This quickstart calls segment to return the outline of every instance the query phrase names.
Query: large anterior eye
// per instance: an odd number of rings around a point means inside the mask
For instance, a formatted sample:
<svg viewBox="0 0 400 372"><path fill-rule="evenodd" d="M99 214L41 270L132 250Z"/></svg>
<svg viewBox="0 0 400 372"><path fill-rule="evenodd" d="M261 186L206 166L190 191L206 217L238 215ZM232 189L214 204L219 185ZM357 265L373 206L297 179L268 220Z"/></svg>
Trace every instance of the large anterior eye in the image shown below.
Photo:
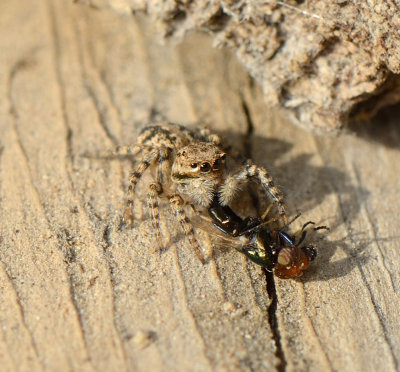
<svg viewBox="0 0 400 372"><path fill-rule="evenodd" d="M205 162L206 163L202 163L200 167L201 171L201 172L205 173L210 171L211 167L211 165L209 163Z"/></svg>
<svg viewBox="0 0 400 372"><path fill-rule="evenodd" d="M218 159L214 161L213 166L213 170L218 170L220 169L221 161L222 160Z"/></svg>
<svg viewBox="0 0 400 372"><path fill-rule="evenodd" d="M216 171L220 169L221 168L221 164L225 162L226 156L226 154L222 154L219 159L216 159L213 164L213 170Z"/></svg>

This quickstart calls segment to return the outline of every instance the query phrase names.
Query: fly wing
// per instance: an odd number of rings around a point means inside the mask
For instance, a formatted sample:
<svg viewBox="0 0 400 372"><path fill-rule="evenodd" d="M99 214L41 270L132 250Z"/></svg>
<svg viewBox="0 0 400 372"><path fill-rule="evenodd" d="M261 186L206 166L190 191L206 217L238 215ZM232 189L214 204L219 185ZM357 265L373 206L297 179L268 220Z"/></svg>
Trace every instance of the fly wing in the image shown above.
<svg viewBox="0 0 400 372"><path fill-rule="evenodd" d="M211 218L200 213L191 218L191 221L194 227L200 229L210 235L214 244L217 246L228 248L233 248L243 253L243 247L245 244L241 237L232 237L218 229L213 223Z"/></svg>

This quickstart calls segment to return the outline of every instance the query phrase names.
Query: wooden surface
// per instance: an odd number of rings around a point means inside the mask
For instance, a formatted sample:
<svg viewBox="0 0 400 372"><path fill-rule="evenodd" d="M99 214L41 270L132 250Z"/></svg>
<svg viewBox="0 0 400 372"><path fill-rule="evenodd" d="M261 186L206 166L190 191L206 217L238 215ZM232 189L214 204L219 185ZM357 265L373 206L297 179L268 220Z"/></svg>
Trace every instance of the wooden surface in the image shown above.
<svg viewBox="0 0 400 372"><path fill-rule="evenodd" d="M283 115L265 108L261 92L229 52L212 50L208 36L192 34L179 46L160 46L151 25L144 18L127 17L64 1L1 1L0 6L0 134L0 324L0 364L3 371L275 371L400 371L399 225L400 155L399 109L388 110L371 122L355 125L349 133L337 138L316 137L290 125ZM311 219L332 229L320 243L316 263L300 280L267 280L262 270L237 252L215 247L207 265L202 265L179 230L179 226L167 208L163 208L164 224L169 230L170 245L161 255L150 253L156 241L147 215L137 204L135 229L118 232L114 227L124 205L127 179L131 165L128 160L87 159L81 154L135 141L137 132L157 115L184 124L207 122L239 149L250 154L256 162L269 168L287 196L290 212L303 211L302 222ZM204 252L210 256L212 248L209 237L199 232Z"/></svg>

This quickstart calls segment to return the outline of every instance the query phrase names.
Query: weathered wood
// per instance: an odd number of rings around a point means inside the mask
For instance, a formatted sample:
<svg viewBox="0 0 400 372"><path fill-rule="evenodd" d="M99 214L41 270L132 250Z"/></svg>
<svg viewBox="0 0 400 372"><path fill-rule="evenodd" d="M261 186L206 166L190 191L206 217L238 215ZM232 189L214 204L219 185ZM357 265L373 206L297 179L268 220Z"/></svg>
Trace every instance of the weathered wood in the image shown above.
<svg viewBox="0 0 400 372"><path fill-rule="evenodd" d="M0 114L0 216L0 296L0 366L7 371L73 370L204 371L290 370L399 371L400 346L398 217L399 132L396 112L389 113L339 138L315 137L290 125L282 114L265 107L261 92L229 52L213 50L208 36L192 34L179 46L160 46L150 22L144 18L132 18L61 1L5 2L1 5ZM203 249L211 258L204 267L179 231L178 223L166 207L162 210L170 241L168 249L160 255L150 253L156 241L147 214L136 208L138 216L133 230L116 231L115 226L123 208L130 161L84 158L83 153L134 142L137 132L157 115L186 124L207 122L245 153L249 151L256 162L269 168L286 194L290 211L302 210L302 222L310 219L332 227L325 240L319 243L317 262L300 280L267 280L262 270L234 251L212 247L208 236L200 232Z"/></svg>

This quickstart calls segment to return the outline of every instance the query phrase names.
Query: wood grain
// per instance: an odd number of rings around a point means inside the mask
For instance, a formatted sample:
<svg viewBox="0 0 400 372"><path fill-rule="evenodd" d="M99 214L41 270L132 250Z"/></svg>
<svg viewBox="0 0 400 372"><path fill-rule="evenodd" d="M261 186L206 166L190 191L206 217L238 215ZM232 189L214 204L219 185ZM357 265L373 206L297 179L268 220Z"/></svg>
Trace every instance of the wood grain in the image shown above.
<svg viewBox="0 0 400 372"><path fill-rule="evenodd" d="M0 3L0 70L0 219L0 320L1 324L0 363L4 371L124 371L327 371L396 371L400 370L399 225L398 204L400 163L398 109L389 110L340 137L316 137L290 125L283 114L266 108L261 92L229 51L211 49L211 40L205 35L191 34L182 45L160 45L150 22L145 17L128 17L67 2L46 0L34 2L26 1ZM290 212L303 211L302 222L311 219L332 229L319 244L318 257L312 268L298 281L273 279L236 252L212 246L209 236L198 232L209 262L203 266L180 232L177 222L166 206L162 207L165 236L171 242L163 254L151 254L155 239L148 216L137 204L135 229L119 232L114 228L124 206L127 179L131 166L130 161L88 158L81 155L134 142L138 131L157 116L189 125L206 122L240 150L270 169L287 196Z"/></svg>

